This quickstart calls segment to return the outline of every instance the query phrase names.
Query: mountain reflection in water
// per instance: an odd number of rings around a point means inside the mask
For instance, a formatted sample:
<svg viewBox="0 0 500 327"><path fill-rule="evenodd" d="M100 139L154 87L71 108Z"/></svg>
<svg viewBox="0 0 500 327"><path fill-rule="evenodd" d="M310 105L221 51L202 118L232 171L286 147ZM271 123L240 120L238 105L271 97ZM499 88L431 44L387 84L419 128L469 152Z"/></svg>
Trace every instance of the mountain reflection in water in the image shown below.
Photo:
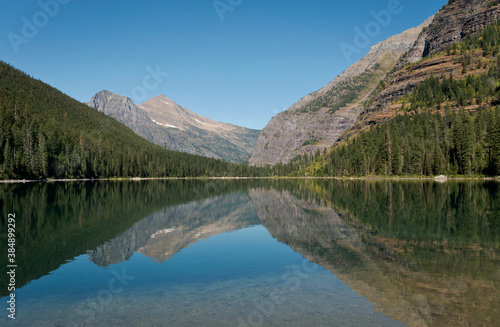
<svg viewBox="0 0 500 327"><path fill-rule="evenodd" d="M30 283L52 272L77 256L86 253L92 262L102 268L124 263L138 253L166 265L175 257L199 242L220 234L245 229L251 226L263 225L272 237L313 263L319 264L357 293L372 303L375 310L409 326L494 326L500 319L500 263L498 258L500 239L500 185L492 182L453 182L441 184L430 182L388 182L292 180L263 181L172 181L80 183L21 185L0 185L0 194L5 218L11 209L22 219L18 223L18 266L32 268L19 274L18 285L30 288ZM6 295L6 285L1 284L2 296Z"/></svg>

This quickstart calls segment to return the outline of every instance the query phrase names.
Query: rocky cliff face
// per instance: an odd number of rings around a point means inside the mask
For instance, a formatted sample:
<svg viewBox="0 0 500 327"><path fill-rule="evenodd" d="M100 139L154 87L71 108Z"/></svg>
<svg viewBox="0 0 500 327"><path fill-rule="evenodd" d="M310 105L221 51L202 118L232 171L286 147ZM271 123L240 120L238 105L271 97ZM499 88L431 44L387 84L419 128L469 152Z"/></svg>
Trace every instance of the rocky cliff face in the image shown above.
<svg viewBox="0 0 500 327"><path fill-rule="evenodd" d="M151 99L140 105L135 105L129 98L106 91L100 91L86 104L112 117L126 125L139 135L154 143L172 150L184 152L236 162L242 162L248 159L254 148L260 131L229 124L214 121L196 114L180 106L163 94Z"/></svg>
<svg viewBox="0 0 500 327"><path fill-rule="evenodd" d="M425 57L444 51L447 47L464 39L468 33L474 34L482 29L490 23L498 18L500 11L498 4L491 0L455 0L441 9L428 23L429 27L424 29L406 56L402 58L398 63L398 67L403 67L408 64L413 63Z"/></svg>
<svg viewBox="0 0 500 327"><path fill-rule="evenodd" d="M500 13L500 5L496 1L486 0L455 0L441 9L435 16L432 22L421 34L406 56L401 58L397 64L398 70L385 78L386 85L370 102L363 111L355 125L340 138L345 139L372 124L383 122L391 119L395 114L395 109L401 107L392 105L404 95L418 87L420 83L432 75L437 76L452 74L456 79L465 78L462 72L462 66L454 55L448 55L435 57L431 56L443 52L450 45L460 42L469 34L474 34L497 19ZM479 65L473 73L483 72ZM477 54L471 53L472 59L475 62Z"/></svg>
<svg viewBox="0 0 500 327"><path fill-rule="evenodd" d="M272 118L259 137L256 148L249 161L253 165L275 164L281 162L288 162L296 156L314 152L319 149L329 148L335 143L341 133L353 125L363 108L365 103L378 84L394 66L402 54L411 48L423 28L430 24L430 19L418 27L413 28L373 46L365 57L351 66L344 72L323 88L306 96L287 110Z"/></svg>
<svg viewBox="0 0 500 327"><path fill-rule="evenodd" d="M436 18L429 27L427 36L425 42L425 49L423 57L441 52L447 47L464 39L470 33L474 34L498 18L500 13L500 7L497 1L491 0L454 0L444 7L436 14Z"/></svg>
<svg viewBox="0 0 500 327"><path fill-rule="evenodd" d="M112 92L104 90L94 95L87 105L98 110L124 124L134 131L135 133L153 143L160 144L171 141L167 134L165 136L163 130L150 119L145 111L137 107L130 98L112 93Z"/></svg>

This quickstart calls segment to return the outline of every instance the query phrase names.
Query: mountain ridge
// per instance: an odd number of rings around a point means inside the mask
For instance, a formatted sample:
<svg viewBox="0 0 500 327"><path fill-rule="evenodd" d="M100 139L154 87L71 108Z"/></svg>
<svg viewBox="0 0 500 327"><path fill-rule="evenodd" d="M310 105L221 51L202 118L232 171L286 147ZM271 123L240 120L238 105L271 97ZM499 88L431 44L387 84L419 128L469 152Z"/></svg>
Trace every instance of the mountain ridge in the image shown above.
<svg viewBox="0 0 500 327"><path fill-rule="evenodd" d="M396 65L397 69L384 79L386 86L374 95L361 114L358 120L339 140L344 140L369 126L375 122L387 121L388 115L391 110L391 104L398 100L406 94L416 89L424 80L432 75L451 74L458 75L462 65L457 65L456 58L446 56L442 58L438 57L433 59L433 57L444 51L449 47L462 41L469 35L473 35L483 30L487 25L500 17L500 4L487 0L454 0L445 5L435 16L435 18L426 30L422 32L414 46L409 51L406 57L402 57ZM424 59L428 59L423 62L418 62Z"/></svg>
<svg viewBox="0 0 500 327"><path fill-rule="evenodd" d="M235 162L244 162L252 152L260 131L225 123L215 121L199 115L181 106L174 101L161 94L137 105L129 98L105 90L97 93L90 100L87 105L114 118L132 129L135 133L151 142L172 150Z"/></svg>
<svg viewBox="0 0 500 327"><path fill-rule="evenodd" d="M287 163L296 157L311 153L328 148L334 144L343 131L353 125L364 107L364 103L378 84L394 66L402 54L406 52L413 45L421 31L431 22L432 16L422 24L387 39L372 46L368 54L360 60L349 67L332 81L322 88L305 96L287 110L273 117L261 133L257 141L257 145L249 161L251 165L260 166L269 164L273 165L280 162Z"/></svg>
<svg viewBox="0 0 500 327"><path fill-rule="evenodd" d="M397 176L403 175L496 176L500 173L500 111L498 106L500 97L499 86L500 80L500 3L496 1L455 0L442 8L429 27L422 33L412 49L401 58L394 71L387 75L383 82L383 86L377 90L354 125L343 133L338 142L324 157L302 172L307 175L362 176L370 175ZM421 56L415 55L423 49Z"/></svg>

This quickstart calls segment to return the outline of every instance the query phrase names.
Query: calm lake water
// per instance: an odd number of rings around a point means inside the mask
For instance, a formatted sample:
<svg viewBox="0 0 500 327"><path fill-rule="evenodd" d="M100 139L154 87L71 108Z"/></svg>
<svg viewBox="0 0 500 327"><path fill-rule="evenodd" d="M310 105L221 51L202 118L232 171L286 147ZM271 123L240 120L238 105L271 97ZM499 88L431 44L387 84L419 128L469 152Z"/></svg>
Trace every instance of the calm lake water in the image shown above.
<svg viewBox="0 0 500 327"><path fill-rule="evenodd" d="M0 326L379 326L498 326L500 317L500 184L492 182L380 182L307 180L262 181L154 181L57 183L0 185L0 207L2 211L0 247ZM16 213L16 320L8 319L7 236L6 220L9 213Z"/></svg>

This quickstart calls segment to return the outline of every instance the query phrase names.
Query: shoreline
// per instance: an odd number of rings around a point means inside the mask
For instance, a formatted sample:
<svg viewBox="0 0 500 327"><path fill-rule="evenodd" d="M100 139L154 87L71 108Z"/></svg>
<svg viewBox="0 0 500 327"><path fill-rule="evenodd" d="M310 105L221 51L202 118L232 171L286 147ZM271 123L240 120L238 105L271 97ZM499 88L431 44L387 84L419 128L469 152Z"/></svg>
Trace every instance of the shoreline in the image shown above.
<svg viewBox="0 0 500 327"><path fill-rule="evenodd" d="M432 181L440 183L445 183L449 181L495 181L500 182L500 176L494 177L483 177L479 176L475 177L468 177L426 176L419 177L377 176L349 177L323 177L301 176L296 177L286 176L269 176L267 177L143 177L133 177L90 179L46 179L32 180L28 179L12 180L0 180L0 184L37 183L64 182L82 182L105 181L137 181L160 180L257 180L262 179L273 180L296 179L313 180L317 179L362 181Z"/></svg>

